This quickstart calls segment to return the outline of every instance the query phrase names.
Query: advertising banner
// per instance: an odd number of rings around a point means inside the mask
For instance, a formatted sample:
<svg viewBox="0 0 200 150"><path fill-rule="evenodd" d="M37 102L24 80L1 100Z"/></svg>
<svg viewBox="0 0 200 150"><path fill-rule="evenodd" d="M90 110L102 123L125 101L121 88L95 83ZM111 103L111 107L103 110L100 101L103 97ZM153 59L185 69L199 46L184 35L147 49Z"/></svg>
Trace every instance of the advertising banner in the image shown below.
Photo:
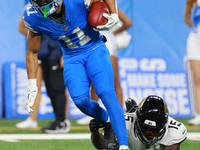
<svg viewBox="0 0 200 150"><path fill-rule="evenodd" d="M149 95L157 95L163 98L168 106L170 116L177 118L187 117L191 117L192 114L191 109L190 100L190 96L188 91L188 87L187 76L185 71L169 71L167 64L165 60L161 58L120 58L119 61L119 70L122 88L123 89L124 99L130 97L134 99L139 103L143 99Z"/></svg>
<svg viewBox="0 0 200 150"><path fill-rule="evenodd" d="M187 117L191 117L192 113L191 110L189 94L188 89L187 79L185 71L169 71L167 68L167 64L165 60L161 58L119 58L119 71L120 79L123 91L123 99L125 100L129 97L135 99L138 103L144 98L149 95L154 94L160 96L164 99L168 106L170 116L175 117L182 118ZM28 117L28 113L25 107L25 101L24 97L26 96L27 92L28 83L26 70L24 62L11 62L5 64L4 70L5 74L5 86L5 114L7 119L16 118L20 119ZM42 89L42 96L39 110L38 114L38 118L54 118L54 115L51 103L46 91L45 87L43 82ZM80 118L85 116L74 104L69 96L69 118ZM100 100L100 105L104 107L101 101ZM124 108L125 111L125 105Z"/></svg>
<svg viewBox="0 0 200 150"><path fill-rule="evenodd" d="M28 93L27 89L28 85L28 81L26 69L25 64L24 62L9 62L4 65L4 81L5 108L5 116L7 119L11 119L15 118L20 119L24 119L28 117L29 115L25 107L25 97ZM38 113L38 119L52 119L55 117L51 103L50 99L47 94L44 82L43 82L41 90L42 90L41 100ZM68 100L69 98L69 118L79 118L85 116L75 105L69 95Z"/></svg>
<svg viewBox="0 0 200 150"><path fill-rule="evenodd" d="M25 64L24 62L10 62L5 64L4 69L4 92L5 98L5 116L7 119L16 118L18 119L27 118L29 115L25 107L25 97L28 93L27 89L28 85L28 81L26 69ZM43 82L42 87L42 93L40 105L38 115L38 119L43 118L54 118L54 116L52 106L49 98L46 92L46 90Z"/></svg>

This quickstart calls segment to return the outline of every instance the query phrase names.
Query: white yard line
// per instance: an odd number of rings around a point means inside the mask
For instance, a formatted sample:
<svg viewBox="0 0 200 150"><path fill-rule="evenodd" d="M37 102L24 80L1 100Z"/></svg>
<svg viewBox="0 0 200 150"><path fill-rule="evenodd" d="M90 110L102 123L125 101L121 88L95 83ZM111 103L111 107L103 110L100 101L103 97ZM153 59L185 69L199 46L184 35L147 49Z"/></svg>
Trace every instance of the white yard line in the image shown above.
<svg viewBox="0 0 200 150"><path fill-rule="evenodd" d="M20 142L20 140L54 140L54 139L58 140L62 139L62 140L79 139L90 139L90 134L88 133L81 133L83 134L78 133L73 134L68 133L66 134L0 134L0 141L15 142ZM187 139L189 140L200 141L200 133L196 132L190 132L188 133L187 134Z"/></svg>
<svg viewBox="0 0 200 150"><path fill-rule="evenodd" d="M198 132L191 132L187 133L187 139L190 140L196 141L200 141L200 133Z"/></svg>
<svg viewBox="0 0 200 150"><path fill-rule="evenodd" d="M75 139L90 139L90 134L88 133L76 134L72 134L69 133L65 134L0 134L0 140L2 141L15 142L19 142L19 140L52 140L56 139L57 140L62 139L66 140Z"/></svg>

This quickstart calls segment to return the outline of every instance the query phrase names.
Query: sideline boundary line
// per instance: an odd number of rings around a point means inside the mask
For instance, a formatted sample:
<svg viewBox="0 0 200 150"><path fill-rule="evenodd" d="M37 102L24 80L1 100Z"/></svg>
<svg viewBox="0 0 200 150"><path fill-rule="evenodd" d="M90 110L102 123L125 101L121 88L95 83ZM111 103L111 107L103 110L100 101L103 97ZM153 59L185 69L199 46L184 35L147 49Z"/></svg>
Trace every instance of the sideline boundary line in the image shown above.
<svg viewBox="0 0 200 150"><path fill-rule="evenodd" d="M90 139L90 133L69 133L65 134L0 134L0 141L15 142L20 142L20 140L62 140L60 139L65 140L82 139Z"/></svg>
<svg viewBox="0 0 200 150"><path fill-rule="evenodd" d="M25 130L23 131L29 130L38 131L42 129L42 127L32 128L28 128L22 129L15 127L0 127L0 131L12 131ZM89 127L87 126L72 126L71 125L70 130L89 130Z"/></svg>
<svg viewBox="0 0 200 150"><path fill-rule="evenodd" d="M90 139L90 133L68 133L66 134L1 134L0 137L0 141L13 142L20 142L20 140L66 140L83 139ZM187 140L200 141L200 133L196 132L191 132L187 133Z"/></svg>
<svg viewBox="0 0 200 150"><path fill-rule="evenodd" d="M200 133L198 132L188 132L187 135L187 139L189 140L196 141L200 141Z"/></svg>

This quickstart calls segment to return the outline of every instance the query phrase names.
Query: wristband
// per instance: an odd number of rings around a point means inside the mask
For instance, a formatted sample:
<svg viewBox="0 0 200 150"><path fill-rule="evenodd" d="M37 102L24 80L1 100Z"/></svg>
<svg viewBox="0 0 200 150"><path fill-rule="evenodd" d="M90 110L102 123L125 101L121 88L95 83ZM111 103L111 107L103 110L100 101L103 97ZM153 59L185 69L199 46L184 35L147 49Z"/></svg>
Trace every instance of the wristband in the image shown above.
<svg viewBox="0 0 200 150"><path fill-rule="evenodd" d="M28 79L29 85L31 87L37 87L37 79Z"/></svg>

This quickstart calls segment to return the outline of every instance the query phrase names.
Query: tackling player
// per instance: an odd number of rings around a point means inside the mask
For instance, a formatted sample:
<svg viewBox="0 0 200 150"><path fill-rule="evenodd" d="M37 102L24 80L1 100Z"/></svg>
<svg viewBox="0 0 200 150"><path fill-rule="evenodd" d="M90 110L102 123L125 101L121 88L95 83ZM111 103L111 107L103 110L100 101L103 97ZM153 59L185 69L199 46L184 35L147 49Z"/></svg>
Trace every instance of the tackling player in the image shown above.
<svg viewBox="0 0 200 150"><path fill-rule="evenodd" d="M138 109L134 99L129 99L125 102L129 105L127 105L127 111L124 116L125 116L128 139L129 149L132 150L180 150L180 145L187 137L187 130L183 123L177 121L168 115L168 111L167 106L163 100L163 99L157 96L151 95L146 98L140 103ZM112 129L109 123L105 123L99 122L93 119L90 123L91 137L93 145L98 149L117 150L119 149L117 142ZM104 127L105 132L103 136L98 130L101 127Z"/></svg>
<svg viewBox="0 0 200 150"><path fill-rule="evenodd" d="M119 141L120 149L128 150L128 141L123 111L120 106L115 92L113 72L108 50L102 40L103 36L98 31L94 31L92 26L90 26L87 20L87 16L90 6L100 0L30 0L32 6L27 8L24 12L24 16L23 16L25 25L29 30L27 37L27 42L26 65L29 82L28 93L25 99L26 103L26 107L29 113L33 112L31 108L33 105L37 92L36 78L38 61L37 54L39 50L41 42L41 35L45 34L54 40L57 40L62 49L63 55L64 72L63 72L65 84L69 91L71 97L78 108L84 113L94 118L99 121L107 122L110 118L113 129ZM115 0L104 0L112 14L104 16L109 20L106 25L96 27L96 30L108 30L118 23L119 17L118 19L117 8ZM98 103L90 99L89 92L91 81L95 87L95 92L101 99L107 110L103 109Z"/></svg>

